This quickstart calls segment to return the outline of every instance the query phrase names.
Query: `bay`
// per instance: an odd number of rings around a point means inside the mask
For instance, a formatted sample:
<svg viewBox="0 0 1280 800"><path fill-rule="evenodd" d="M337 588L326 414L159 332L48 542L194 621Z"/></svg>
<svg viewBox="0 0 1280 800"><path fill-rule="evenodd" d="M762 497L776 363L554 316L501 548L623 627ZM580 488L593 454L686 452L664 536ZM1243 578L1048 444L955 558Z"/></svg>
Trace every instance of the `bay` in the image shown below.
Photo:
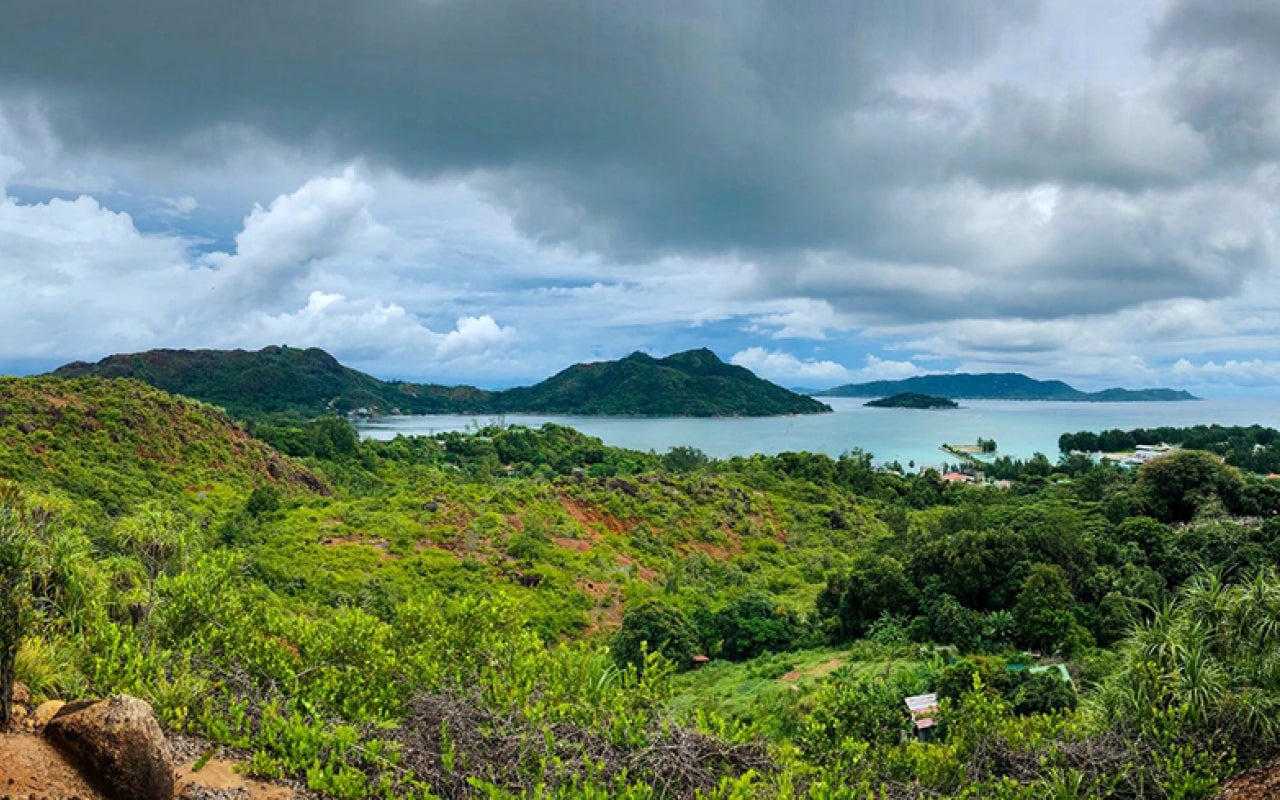
<svg viewBox="0 0 1280 800"><path fill-rule="evenodd" d="M981 437L996 440L1000 454L1026 459L1039 451L1056 461L1058 437L1064 432L1205 424L1280 426L1280 402L1272 398L1249 397L1177 402L1094 403L1035 401L963 400L959 409L933 410L865 408L863 398L825 398L834 414L752 418L632 418L555 415L506 414L501 417L461 415L390 416L358 421L356 427L363 438L390 439L397 435L427 435L497 424L537 427L547 422L569 426L616 446L660 453L676 446L695 447L714 457L795 451L821 452L834 456L856 449L871 453L877 463L896 460L902 464L933 465L955 460L939 451L940 444L971 444Z"/></svg>

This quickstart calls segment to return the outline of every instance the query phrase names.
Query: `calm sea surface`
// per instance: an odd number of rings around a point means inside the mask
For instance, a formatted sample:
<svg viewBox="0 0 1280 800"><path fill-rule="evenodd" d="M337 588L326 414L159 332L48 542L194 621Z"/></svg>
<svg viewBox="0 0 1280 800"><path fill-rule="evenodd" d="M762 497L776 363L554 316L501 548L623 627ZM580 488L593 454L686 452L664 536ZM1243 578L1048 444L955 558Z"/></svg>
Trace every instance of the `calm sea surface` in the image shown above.
<svg viewBox="0 0 1280 800"><path fill-rule="evenodd" d="M508 414L501 417L445 415L383 417L357 424L364 438L389 439L399 434L425 435L452 430L462 430L495 422L536 427L548 422L570 426L612 445L639 450L663 452L677 445L696 447L715 457L802 450L837 455L857 447L872 454L877 462L893 460L923 465L954 461L939 451L940 444L971 444L979 437L996 439L1001 453L1024 458L1040 451L1056 461L1058 435L1081 430L1210 424L1239 425L1258 424L1280 428L1280 400L1271 398L1238 398L1180 402L1104 403L987 401L961 401L961 408L950 410L867 409L860 398L825 398L835 414L780 417L717 419L665 418L654 419Z"/></svg>

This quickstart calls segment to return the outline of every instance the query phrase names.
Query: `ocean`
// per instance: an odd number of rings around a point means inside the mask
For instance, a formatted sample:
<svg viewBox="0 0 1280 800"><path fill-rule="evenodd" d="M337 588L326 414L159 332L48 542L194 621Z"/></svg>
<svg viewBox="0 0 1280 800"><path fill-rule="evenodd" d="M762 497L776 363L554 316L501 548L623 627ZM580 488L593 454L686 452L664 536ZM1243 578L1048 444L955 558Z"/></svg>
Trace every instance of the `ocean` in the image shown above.
<svg viewBox="0 0 1280 800"><path fill-rule="evenodd" d="M937 410L880 409L863 407L864 398L824 398L835 414L753 418L633 418L514 414L499 416L434 415L381 417L356 423L362 437L378 439L469 429L494 423L535 427L550 422L575 428L615 446L662 453L675 446L693 446L714 457L795 451L821 452L834 456L857 449L870 453L878 464L891 461L922 466L956 461L939 450L940 444L973 444L979 437L996 440L1000 454L1024 459L1040 451L1053 460L1058 458L1057 439L1063 433L1084 430L1211 424L1280 426L1280 400L1252 397L1175 402L1099 403L961 400L959 409Z"/></svg>

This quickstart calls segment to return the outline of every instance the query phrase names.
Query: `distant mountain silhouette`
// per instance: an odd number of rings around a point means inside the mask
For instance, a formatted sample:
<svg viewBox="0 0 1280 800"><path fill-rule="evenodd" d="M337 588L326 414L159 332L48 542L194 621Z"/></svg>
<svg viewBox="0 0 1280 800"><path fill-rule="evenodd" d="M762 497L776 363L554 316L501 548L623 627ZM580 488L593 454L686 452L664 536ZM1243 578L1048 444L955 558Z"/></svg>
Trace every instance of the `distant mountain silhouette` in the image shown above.
<svg viewBox="0 0 1280 800"><path fill-rule="evenodd" d="M1084 392L1058 380L1042 381L1033 379L1021 373L955 373L917 376L905 379L842 385L814 394L818 397L881 397L907 392L956 399L1057 400L1091 402L1172 401L1194 400L1199 399L1185 391L1160 388L1133 390L1113 388L1091 393Z"/></svg>

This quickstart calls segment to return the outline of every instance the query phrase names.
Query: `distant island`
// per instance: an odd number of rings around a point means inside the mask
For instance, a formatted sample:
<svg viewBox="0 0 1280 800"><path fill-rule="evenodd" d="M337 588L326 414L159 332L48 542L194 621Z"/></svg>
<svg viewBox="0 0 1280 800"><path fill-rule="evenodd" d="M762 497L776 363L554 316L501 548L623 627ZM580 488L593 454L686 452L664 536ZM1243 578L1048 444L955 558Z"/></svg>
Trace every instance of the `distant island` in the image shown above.
<svg viewBox="0 0 1280 800"><path fill-rule="evenodd" d="M951 409L958 408L958 403L946 398L910 392L903 392L891 396L877 399L866 402L863 406L879 408L919 409Z"/></svg>
<svg viewBox="0 0 1280 800"><path fill-rule="evenodd" d="M814 393L815 397L884 397L904 393L911 393L956 399L1048 400L1090 402L1184 401L1200 399L1185 391L1162 388L1133 390L1113 388L1091 393L1079 390L1061 381L1040 381L1019 373L958 373L917 376L900 380L849 384Z"/></svg>
<svg viewBox="0 0 1280 800"><path fill-rule="evenodd" d="M74 362L60 367L51 374L65 379L88 376L135 378L162 390L220 406L240 418L311 418L327 413L402 414L499 414L509 412L619 416L766 416L831 412L830 406L761 379L743 367L727 364L708 349L689 350L659 359L637 352L619 360L574 365L533 386L491 392L474 387L385 381L345 366L324 350L271 346L258 351L232 350L158 350L109 356L96 363Z"/></svg>

